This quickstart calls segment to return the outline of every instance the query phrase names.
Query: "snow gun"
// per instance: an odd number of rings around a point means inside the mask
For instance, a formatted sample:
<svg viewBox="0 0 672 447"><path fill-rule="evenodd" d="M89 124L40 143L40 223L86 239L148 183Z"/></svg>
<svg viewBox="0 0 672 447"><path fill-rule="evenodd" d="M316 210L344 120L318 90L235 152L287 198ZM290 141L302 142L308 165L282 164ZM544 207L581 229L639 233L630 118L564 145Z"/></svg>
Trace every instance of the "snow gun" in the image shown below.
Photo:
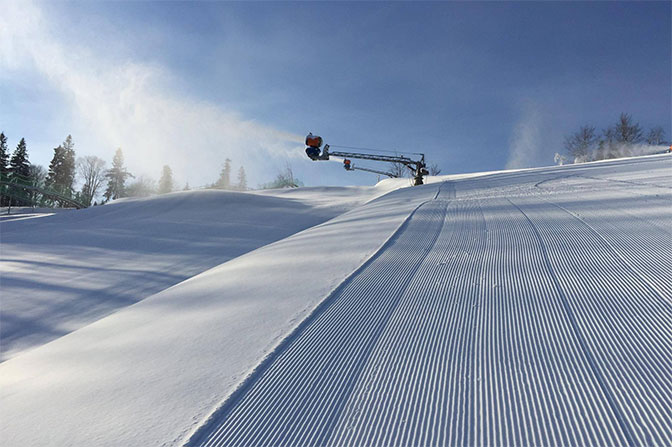
<svg viewBox="0 0 672 447"><path fill-rule="evenodd" d="M390 172L368 168L355 167L349 159L352 158L401 164L408 168L413 174L414 185L422 185L424 176L428 175L424 158L424 154L417 153L421 159L415 160L406 156L377 154L375 152L371 153L344 152L342 151L330 151L330 145L326 144L322 148L323 142L322 137L309 133L306 137L305 143L307 147L305 150L308 157L314 161L320 161L329 160L331 156L344 157L344 169L350 171L359 170L377 173L393 177L397 177L397 175Z"/></svg>

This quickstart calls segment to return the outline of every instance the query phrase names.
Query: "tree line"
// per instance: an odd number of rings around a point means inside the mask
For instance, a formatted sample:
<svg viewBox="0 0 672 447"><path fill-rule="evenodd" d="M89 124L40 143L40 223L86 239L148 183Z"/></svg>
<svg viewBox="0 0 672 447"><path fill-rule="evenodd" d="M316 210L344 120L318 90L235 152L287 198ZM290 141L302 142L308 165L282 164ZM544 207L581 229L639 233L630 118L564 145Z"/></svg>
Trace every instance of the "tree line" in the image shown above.
<svg viewBox="0 0 672 447"><path fill-rule="evenodd" d="M91 156L76 157L73 138L70 134L60 145L53 149L54 153L48 168L30 162L25 138L21 138L10 159L6 135L2 132L0 136L0 176L5 182L30 187L29 192L18 197L11 193L9 185L5 184L2 189L1 206L24 206L37 205L50 207L67 206L69 202L58 198L70 199L87 206L97 203L97 199L106 183L101 203L124 196L126 179L134 177L123 167L123 154L121 149L117 149L111 169L106 169L106 162L99 157ZM83 183L80 190L76 189L77 178Z"/></svg>
<svg viewBox="0 0 672 447"><path fill-rule="evenodd" d="M67 201L58 198L71 199L85 206L90 206L125 197L141 197L157 194L165 194L176 190L172 169L168 165L164 165L158 183L146 176L135 177L125 167L122 149L117 149L108 170L106 160L96 156L76 156L74 141L71 134L55 149L48 169L30 162L25 138L22 138L11 155L7 143L7 138L3 131L0 135L0 177L5 183L1 188L0 206L25 206L38 205L48 207L69 206ZM205 187L210 188L243 191L248 189L246 172L243 166L238 167L236 178L232 180L232 160L227 158L216 182ZM7 182L29 187L20 197L10 191L10 187ZM182 190L190 190L188 182ZM78 180L81 188L76 187Z"/></svg>
<svg viewBox="0 0 672 447"><path fill-rule="evenodd" d="M219 175L218 180L207 187L209 188L216 189L244 191L248 190L246 173L244 167L240 166L237 172L236 181L232 181L232 159L226 158Z"/></svg>
<svg viewBox="0 0 672 447"><path fill-rule="evenodd" d="M591 125L583 125L575 132L565 138L564 144L566 155L556 154L556 162L561 164L567 160L575 163L638 155L645 155L653 152L651 146L665 145L665 135L662 126L651 127L647 133L638 123L633 121L632 116L626 113L621 113L616 123L599 132Z"/></svg>

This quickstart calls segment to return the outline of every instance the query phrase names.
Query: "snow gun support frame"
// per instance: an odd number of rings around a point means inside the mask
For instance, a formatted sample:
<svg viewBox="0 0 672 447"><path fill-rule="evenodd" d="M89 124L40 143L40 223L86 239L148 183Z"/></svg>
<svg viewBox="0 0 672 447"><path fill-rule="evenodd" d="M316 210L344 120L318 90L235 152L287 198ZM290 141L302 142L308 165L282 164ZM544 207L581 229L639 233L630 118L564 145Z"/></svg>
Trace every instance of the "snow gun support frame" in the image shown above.
<svg viewBox="0 0 672 447"><path fill-rule="evenodd" d="M344 169L348 171L353 171L357 170L369 172L387 176L393 178L398 178L399 175L386 171L378 170L370 168L362 167L357 167L353 164L352 164L350 160L346 158L344 161Z"/></svg>
<svg viewBox="0 0 672 447"><path fill-rule="evenodd" d="M417 154L421 156L420 160L414 160L408 157L377 154L362 153L335 151L330 151L328 143L321 149L323 141L320 136L315 136L310 132L306 138L306 153L310 159L314 161L329 160L330 156L342 157L346 159L351 158L398 163L402 164L408 168L413 173L414 185L422 185L424 176L428 175L424 158L424 154ZM380 173L386 175L390 174L382 171L374 171L362 168L357 168L361 170L367 170ZM346 166L346 170L350 170Z"/></svg>

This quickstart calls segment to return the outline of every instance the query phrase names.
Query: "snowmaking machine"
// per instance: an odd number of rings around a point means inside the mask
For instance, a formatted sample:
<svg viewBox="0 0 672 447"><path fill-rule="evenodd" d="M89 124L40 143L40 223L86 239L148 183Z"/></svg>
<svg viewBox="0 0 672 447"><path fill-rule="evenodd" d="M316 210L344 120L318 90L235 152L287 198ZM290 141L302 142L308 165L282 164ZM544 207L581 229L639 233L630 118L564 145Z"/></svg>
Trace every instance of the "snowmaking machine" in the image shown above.
<svg viewBox="0 0 672 447"><path fill-rule="evenodd" d="M424 154L418 153L421 159L417 160L401 155L388 155L372 153L366 153L335 151L330 151L330 144L325 144L323 148L323 138L309 133L306 138L305 142L307 146L305 150L308 157L314 161L330 160L330 156L344 157L344 168L349 171L355 170L359 170L377 173L393 177L397 176L389 172L376 170L368 168L355 168L349 160L351 158L397 163L403 165L411 171L413 175L414 185L422 185L424 176L428 175L424 158Z"/></svg>

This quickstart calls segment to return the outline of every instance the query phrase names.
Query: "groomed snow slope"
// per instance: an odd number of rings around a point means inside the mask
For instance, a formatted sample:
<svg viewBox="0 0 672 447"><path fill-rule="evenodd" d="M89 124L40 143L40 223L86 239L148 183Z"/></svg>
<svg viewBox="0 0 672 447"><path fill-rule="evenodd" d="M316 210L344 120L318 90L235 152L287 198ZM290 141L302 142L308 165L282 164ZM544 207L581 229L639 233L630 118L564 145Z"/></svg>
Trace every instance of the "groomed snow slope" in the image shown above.
<svg viewBox="0 0 672 447"><path fill-rule="evenodd" d="M672 445L672 246L670 230L672 180L669 157L493 176L477 180L442 184L436 199L422 205L380 253L327 300L326 304L297 330L271 360L267 361L194 437L189 445L334 445Z"/></svg>
<svg viewBox="0 0 672 447"><path fill-rule="evenodd" d="M2 288L2 308L0 314L0 362L28 349L46 343L235 257L330 219L388 190L380 187L326 188L306 188L299 194L278 190L263 191L259 194L211 190L182 192L142 199L125 199L79 211L60 211L55 215L3 216L0 226L0 281Z"/></svg>
<svg viewBox="0 0 672 447"><path fill-rule="evenodd" d="M672 157L655 156L610 162L510 172L395 191L338 218L231 261L59 339L0 365L0 441L13 445L251 445L672 445L672 290L669 279L672 275Z"/></svg>

